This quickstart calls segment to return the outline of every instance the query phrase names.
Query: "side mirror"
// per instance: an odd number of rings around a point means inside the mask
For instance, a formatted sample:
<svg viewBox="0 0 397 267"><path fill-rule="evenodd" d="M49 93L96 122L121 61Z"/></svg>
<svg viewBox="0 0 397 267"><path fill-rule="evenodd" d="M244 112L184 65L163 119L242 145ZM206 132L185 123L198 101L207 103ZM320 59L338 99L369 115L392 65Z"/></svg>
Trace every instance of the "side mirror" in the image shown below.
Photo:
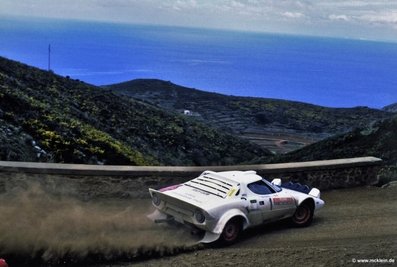
<svg viewBox="0 0 397 267"><path fill-rule="evenodd" d="M271 183L274 185L279 186L281 186L281 179L280 178L277 178L273 179Z"/></svg>

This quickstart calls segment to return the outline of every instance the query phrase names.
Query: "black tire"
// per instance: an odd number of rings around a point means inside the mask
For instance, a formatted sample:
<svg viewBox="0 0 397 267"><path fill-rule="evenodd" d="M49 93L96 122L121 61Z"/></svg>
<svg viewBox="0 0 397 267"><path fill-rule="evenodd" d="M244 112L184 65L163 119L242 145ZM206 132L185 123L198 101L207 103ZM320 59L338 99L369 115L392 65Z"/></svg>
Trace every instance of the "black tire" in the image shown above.
<svg viewBox="0 0 397 267"><path fill-rule="evenodd" d="M308 226L312 223L314 210L313 204L312 206L309 201L305 201L299 206L297 208L292 218L292 221L295 226L300 227L304 227Z"/></svg>
<svg viewBox="0 0 397 267"><path fill-rule="evenodd" d="M220 237L220 240L223 245L229 245L235 243L238 239L242 230L242 223L240 219L236 218L235 218L228 221L225 226Z"/></svg>

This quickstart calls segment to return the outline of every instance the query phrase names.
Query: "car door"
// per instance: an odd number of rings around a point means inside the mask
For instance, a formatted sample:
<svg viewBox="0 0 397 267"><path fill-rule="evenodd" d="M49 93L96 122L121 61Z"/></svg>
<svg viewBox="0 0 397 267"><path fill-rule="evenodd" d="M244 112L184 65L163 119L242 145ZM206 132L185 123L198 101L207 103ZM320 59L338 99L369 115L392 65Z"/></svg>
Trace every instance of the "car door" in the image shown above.
<svg viewBox="0 0 397 267"><path fill-rule="evenodd" d="M251 194L248 198L248 206L247 208L248 212L248 216L250 220L251 224L256 225L263 223L264 219L268 216L265 215L270 212L271 208L271 200L270 196L263 195Z"/></svg>
<svg viewBox="0 0 397 267"><path fill-rule="evenodd" d="M272 217L268 219L273 219L271 218L277 219L289 216L295 212L296 206L295 199L292 197L288 195L278 193L271 196L271 212L270 217Z"/></svg>
<svg viewBox="0 0 397 267"><path fill-rule="evenodd" d="M247 208L248 212L248 216L250 220L251 224L256 225L260 224L269 219L272 207L272 197L275 192L272 188L262 181L258 181L247 185L248 190L247 191L247 196L248 206Z"/></svg>

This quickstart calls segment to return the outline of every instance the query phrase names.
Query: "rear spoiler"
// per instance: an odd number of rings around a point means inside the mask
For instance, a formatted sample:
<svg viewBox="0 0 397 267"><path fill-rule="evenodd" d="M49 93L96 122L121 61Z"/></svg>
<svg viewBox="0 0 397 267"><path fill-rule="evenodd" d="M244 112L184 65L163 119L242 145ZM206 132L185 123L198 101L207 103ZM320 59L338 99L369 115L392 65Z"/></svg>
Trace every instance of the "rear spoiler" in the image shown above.
<svg viewBox="0 0 397 267"><path fill-rule="evenodd" d="M168 195L161 191L149 188L149 192L151 196L153 205L157 208L161 210L163 208L164 204L168 203L174 205L178 207L180 207L185 210L189 210L193 212L193 211L198 209L202 209L202 208L194 204L190 203L185 200L179 199L175 197L171 196Z"/></svg>

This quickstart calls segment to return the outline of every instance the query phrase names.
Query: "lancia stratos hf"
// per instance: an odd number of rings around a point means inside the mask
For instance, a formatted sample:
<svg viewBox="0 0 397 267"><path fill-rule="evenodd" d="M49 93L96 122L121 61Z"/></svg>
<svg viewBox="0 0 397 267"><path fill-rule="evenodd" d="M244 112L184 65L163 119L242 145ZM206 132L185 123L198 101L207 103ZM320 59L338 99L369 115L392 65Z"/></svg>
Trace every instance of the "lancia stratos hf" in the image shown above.
<svg viewBox="0 0 397 267"><path fill-rule="evenodd" d="M201 243L221 242L225 244L230 244L236 241L241 231L254 226L283 219L290 218L294 225L303 227L311 224L314 212L324 206L324 201L320 199L320 191L315 188L310 189L308 186L290 182L282 184L281 179L275 179L270 182L258 175L253 171L231 171L219 172L205 171L199 176L185 183L164 188L159 190L149 189L153 204L156 210L148 217L156 222L176 222L184 224L206 233Z"/></svg>

